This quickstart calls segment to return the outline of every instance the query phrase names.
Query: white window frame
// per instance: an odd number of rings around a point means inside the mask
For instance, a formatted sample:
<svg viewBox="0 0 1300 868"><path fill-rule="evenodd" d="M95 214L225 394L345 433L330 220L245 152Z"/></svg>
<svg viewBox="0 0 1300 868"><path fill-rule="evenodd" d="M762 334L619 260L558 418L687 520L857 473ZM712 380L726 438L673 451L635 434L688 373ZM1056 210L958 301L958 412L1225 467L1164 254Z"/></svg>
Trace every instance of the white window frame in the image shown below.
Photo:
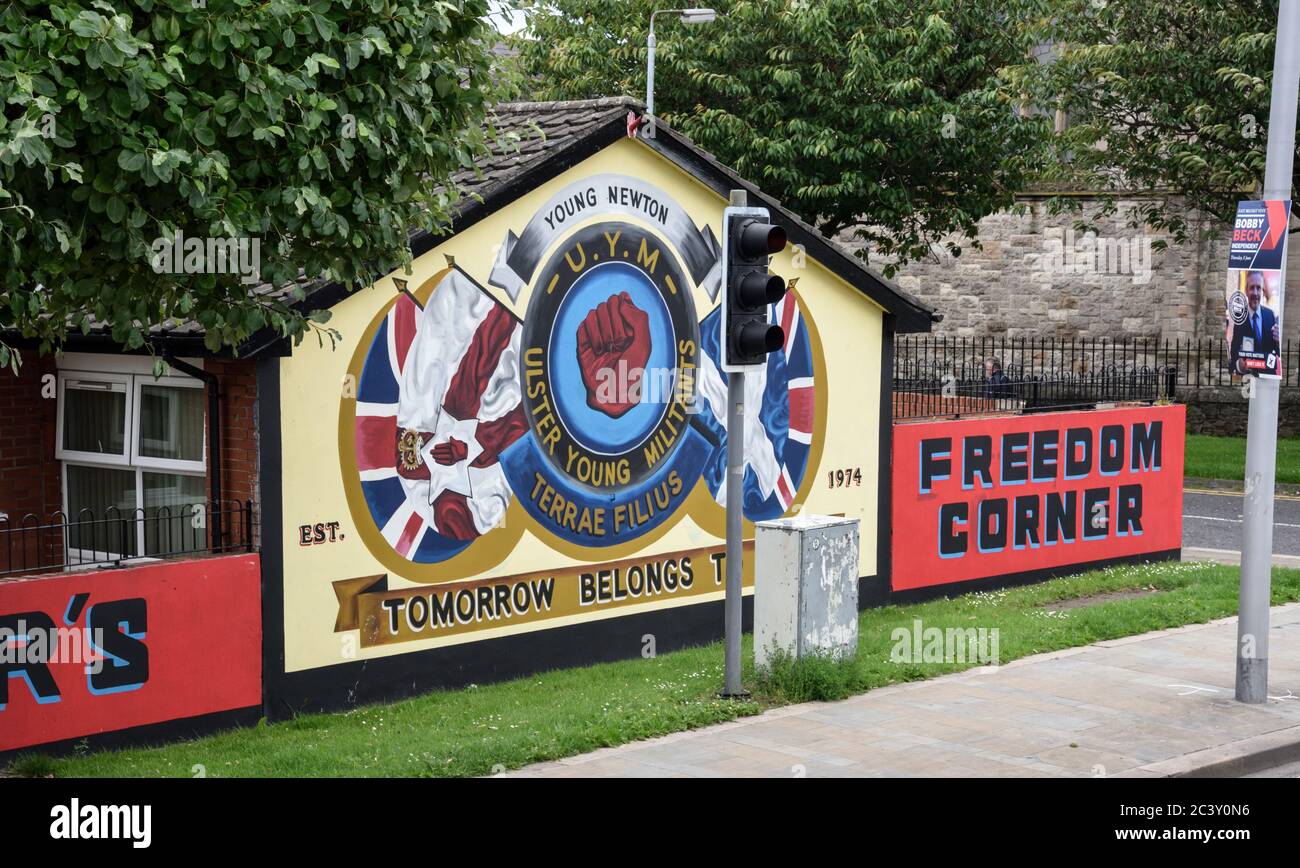
<svg viewBox="0 0 1300 868"><path fill-rule="evenodd" d="M68 467L85 467L93 469L125 470L134 473L134 501L136 505L130 514L132 521L136 521L134 528L136 552L143 553L146 549L146 521L137 521L143 508L143 474L148 473L163 473L200 478L207 482L206 474L138 466L133 467L81 461L65 461L61 476L63 501L68 533L79 518L68 511ZM127 557L124 553L107 550L72 548L69 543L65 548L68 554L67 569L75 569L102 566L105 562L116 561L133 564L157 561L163 559L157 556L143 554ZM201 501L207 510L207 495L206 490ZM107 516L97 516L98 520L105 521Z"/></svg>
<svg viewBox="0 0 1300 868"><path fill-rule="evenodd" d="M140 456L137 438L142 386L152 384L183 388L204 389L206 383L190 377L166 374L156 379L151 373L151 360L131 357L111 360L88 354L66 354L72 367L59 369L56 416L56 457L65 466L60 474L63 510L68 522L75 522L78 518L69 512L68 481L67 467L74 466L131 471L134 475L134 519L143 507L143 473L157 472L199 477L205 481L205 491L202 502L206 505L208 440L207 407L204 407L203 440L198 461ZM77 380L109 381L125 388L124 452L120 455L64 449L64 429L65 395L68 382ZM72 548L67 546L69 569L85 568L116 560L133 563L154 561L160 558L141 554L127 559L123 553ZM139 554L145 552L145 521L135 525L136 549ZM190 360L200 367L202 361Z"/></svg>
<svg viewBox="0 0 1300 868"><path fill-rule="evenodd" d="M83 569L100 566L109 561L136 561L140 558L126 558L125 553L94 549L72 548L70 542L72 528L79 521L79 517L70 512L67 467L72 466L129 471L133 468L102 462L92 462L77 460L65 460L61 474L62 500L67 523L66 532L69 538L66 542L67 562L64 568L73 569ZM135 485L134 491L136 506L131 513L131 520L134 521L140 508L140 499L142 478L139 469L134 469ZM137 552L144 550L143 522L139 522L135 528L136 544ZM97 516L96 521L107 521L107 516Z"/></svg>
<svg viewBox="0 0 1300 868"><path fill-rule="evenodd" d="M203 441L199 450L200 460L168 459L139 455L139 437L133 435L130 446L131 465L151 469L197 475L206 473L207 440L206 407L203 412ZM145 386L155 385L180 388L203 389L205 384L201 381L189 377L165 376L155 379L150 376L142 376L134 375L133 414L132 420L137 431L141 428L139 415L142 410L142 391Z"/></svg>
<svg viewBox="0 0 1300 868"><path fill-rule="evenodd" d="M96 371L60 370L58 379L56 439L56 457L60 460L127 467L131 462L133 427L133 399L135 391L131 375L116 372ZM119 454L71 450L64 447L66 396L69 382L90 381L107 382L122 386L125 402L123 452Z"/></svg>

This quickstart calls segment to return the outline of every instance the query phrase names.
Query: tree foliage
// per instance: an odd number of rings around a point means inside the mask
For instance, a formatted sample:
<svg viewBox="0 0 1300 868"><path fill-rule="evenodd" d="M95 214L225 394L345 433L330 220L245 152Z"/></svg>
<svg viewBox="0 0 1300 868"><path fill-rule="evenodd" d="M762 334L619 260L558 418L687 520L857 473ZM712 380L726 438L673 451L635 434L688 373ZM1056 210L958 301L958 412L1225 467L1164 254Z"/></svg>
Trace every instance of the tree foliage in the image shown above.
<svg viewBox="0 0 1300 868"><path fill-rule="evenodd" d="M1013 196L1034 166L1044 127L1042 118L1022 118L1006 92L1000 69L1021 62L1031 46L1016 22L1028 19L1033 0L718 0L719 19L710 24L686 25L667 15L656 17L656 114L830 235L845 232L868 244L863 253L888 257L887 273L895 263L925 257L940 238L957 254L963 238L973 239L979 218L1013 204ZM644 94L647 27L654 0L542 0L526 6L528 26L516 41L524 86L540 99Z"/></svg>
<svg viewBox="0 0 1300 868"><path fill-rule="evenodd" d="M408 229L445 227L456 196L448 175L471 164L480 146L494 32L486 25L487 0L10 0L0 6L0 330L38 339L42 351L59 346L69 331L105 323L116 340L134 349L147 343L149 327L176 319L197 319L214 351L268 326L297 339L329 313L293 310L300 286L278 300L252 292L240 274L156 274L151 253L159 237L259 239L261 281L294 288L300 275L363 283L409 260ZM1 363L12 354L0 343Z"/></svg>
<svg viewBox="0 0 1300 868"><path fill-rule="evenodd" d="M1055 46L1051 63L1029 63L1011 72L1012 80L1040 106L1061 111L1069 121L1054 143L1059 159L1051 162L1047 179L1104 191L1106 206L1101 213L1115 213L1118 194L1135 191L1179 194L1140 202L1129 215L1133 222L1168 232L1179 243L1187 238L1194 209L1226 221L1232 219L1237 201L1257 193L1263 178L1278 5L1276 0L1183 0L1155 4L1141 0L1061 0L1035 28L1038 41Z"/></svg>

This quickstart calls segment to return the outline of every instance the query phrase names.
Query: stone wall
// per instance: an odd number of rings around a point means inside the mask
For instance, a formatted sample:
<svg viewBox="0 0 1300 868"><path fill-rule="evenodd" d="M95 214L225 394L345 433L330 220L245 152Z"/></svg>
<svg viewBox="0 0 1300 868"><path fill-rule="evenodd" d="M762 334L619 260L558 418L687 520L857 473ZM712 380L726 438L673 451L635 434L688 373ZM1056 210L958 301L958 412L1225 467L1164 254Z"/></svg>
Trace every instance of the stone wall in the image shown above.
<svg viewBox="0 0 1300 868"><path fill-rule="evenodd" d="M1211 239L1208 222L1200 225L1194 238L1179 246L1167 237L1127 227L1125 214L1137 200L1120 201L1117 214L1099 221L1100 235L1093 241L1071 228L1079 215L1048 213L1045 196L1021 197L1021 213L1000 212L980 222L981 250L966 247L958 258L943 254L903 267L895 278L901 286L937 308L945 317L933 330L945 336L1049 338L1151 338L1174 340L1223 337L1223 295L1227 271L1227 248L1224 233ZM1293 290L1284 316L1285 338L1300 339L1300 291ZM1292 256L1289 283L1294 288L1300 275L1300 256ZM1088 202L1082 215L1095 220L1100 206ZM1160 238L1170 243L1164 251L1153 250L1152 243Z"/></svg>
<svg viewBox="0 0 1300 868"><path fill-rule="evenodd" d="M1225 436L1246 436L1249 405L1240 388L1222 387L1184 390L1178 389L1177 399L1187 404L1187 433ZM1300 389L1282 389L1280 395L1278 436L1285 438L1300 437Z"/></svg>

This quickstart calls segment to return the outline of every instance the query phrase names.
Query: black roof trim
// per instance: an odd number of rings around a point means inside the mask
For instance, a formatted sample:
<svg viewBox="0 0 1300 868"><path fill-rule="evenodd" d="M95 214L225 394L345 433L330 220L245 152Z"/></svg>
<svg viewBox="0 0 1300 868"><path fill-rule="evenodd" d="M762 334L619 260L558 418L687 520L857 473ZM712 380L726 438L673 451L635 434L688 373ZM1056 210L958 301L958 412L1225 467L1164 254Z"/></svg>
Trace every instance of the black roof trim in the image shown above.
<svg viewBox="0 0 1300 868"><path fill-rule="evenodd" d="M731 189L744 189L756 200L749 204L769 208L792 242L803 245L810 255L889 313L887 322L898 333L926 332L941 318L932 308L874 271L856 257L839 247L780 203L694 144L690 139L659 122L654 139L639 140L725 197ZM627 136L626 112L642 113L644 105L630 96L561 102L521 102L498 106L497 112L513 112L599 110L599 116L582 135L547 150L541 157L500 182L470 193L460 204L449 226L441 234L422 230L412 233L410 244L413 259L423 255L449 237L461 233L532 190ZM238 348L240 357L255 356L269 351L281 356L289 353L289 341L268 329L253 336ZM303 309L330 308L355 291L335 281L312 290L296 306Z"/></svg>

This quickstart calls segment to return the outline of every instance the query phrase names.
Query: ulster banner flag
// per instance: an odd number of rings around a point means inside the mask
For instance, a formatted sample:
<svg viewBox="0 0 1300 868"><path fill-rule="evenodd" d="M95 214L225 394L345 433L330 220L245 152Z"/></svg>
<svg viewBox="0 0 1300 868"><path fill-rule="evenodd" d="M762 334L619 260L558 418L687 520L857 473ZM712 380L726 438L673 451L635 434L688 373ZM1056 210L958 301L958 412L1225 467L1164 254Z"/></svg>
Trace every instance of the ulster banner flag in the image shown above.
<svg viewBox="0 0 1300 868"><path fill-rule="evenodd" d="M518 319L461 270L453 268L438 282L424 308L409 294L400 295L385 321L387 357L374 353L367 360L358 401L356 422L358 465L370 509L383 535L399 554L412 560L422 548L438 553L437 537L445 541L470 541L501 523L512 495L499 463L499 454L526 432L517 370L521 329ZM374 402L371 386L389 400Z"/></svg>

